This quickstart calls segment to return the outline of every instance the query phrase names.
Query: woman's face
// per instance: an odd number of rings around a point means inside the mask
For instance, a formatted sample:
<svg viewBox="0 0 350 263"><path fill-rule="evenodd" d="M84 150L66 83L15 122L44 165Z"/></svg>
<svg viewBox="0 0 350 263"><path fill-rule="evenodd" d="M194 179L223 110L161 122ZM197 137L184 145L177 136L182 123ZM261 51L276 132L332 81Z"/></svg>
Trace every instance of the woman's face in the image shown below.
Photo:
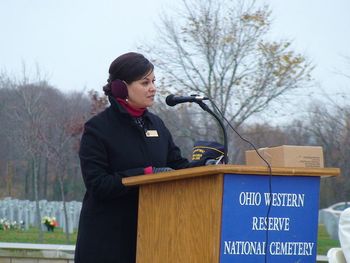
<svg viewBox="0 0 350 263"><path fill-rule="evenodd" d="M137 108L144 108L152 106L154 102L154 98L156 93L155 80L155 76L153 71L151 71L141 79L139 80L134 81L129 84L127 84L128 94L128 102L132 107Z"/></svg>

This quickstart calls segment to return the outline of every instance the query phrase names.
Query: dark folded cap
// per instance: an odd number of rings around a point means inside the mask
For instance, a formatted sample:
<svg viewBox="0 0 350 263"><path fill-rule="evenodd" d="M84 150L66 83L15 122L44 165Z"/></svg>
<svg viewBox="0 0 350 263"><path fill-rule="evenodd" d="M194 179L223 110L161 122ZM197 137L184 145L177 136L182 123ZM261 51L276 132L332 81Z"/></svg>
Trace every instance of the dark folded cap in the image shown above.
<svg viewBox="0 0 350 263"><path fill-rule="evenodd" d="M224 146L221 144L217 142L209 141L196 141L194 145L192 155L192 161L205 161L209 159L218 159L222 156L224 155Z"/></svg>

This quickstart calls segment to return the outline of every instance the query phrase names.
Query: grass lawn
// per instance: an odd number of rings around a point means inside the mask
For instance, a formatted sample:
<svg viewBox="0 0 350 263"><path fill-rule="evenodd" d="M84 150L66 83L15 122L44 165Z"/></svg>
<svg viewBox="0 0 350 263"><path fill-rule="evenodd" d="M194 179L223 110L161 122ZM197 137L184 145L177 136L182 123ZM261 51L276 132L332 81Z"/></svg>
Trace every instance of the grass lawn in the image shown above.
<svg viewBox="0 0 350 263"><path fill-rule="evenodd" d="M32 228L27 231L15 230L8 230L6 231L0 230L0 242L30 243L38 243L38 232L36 228ZM319 225L318 238L317 255L326 255L328 250L332 247L339 247L339 240L331 240L325 229L324 225ZM44 239L43 243L48 244L67 244L65 234L61 228L56 228L54 232L48 232L44 231ZM77 233L75 233L70 235L70 240L69 244L75 244L76 238Z"/></svg>
<svg viewBox="0 0 350 263"><path fill-rule="evenodd" d="M43 231L43 242L38 242L38 232L37 228L31 228L27 231L23 230L0 230L0 242L4 242L25 243L33 243L56 244L67 244L65 234L61 228L57 228L52 232ZM75 244L77 235L76 231L74 234L70 234L70 241L68 244Z"/></svg>
<svg viewBox="0 0 350 263"><path fill-rule="evenodd" d="M328 250L333 247L339 247L340 245L338 240L336 240L330 239L330 238L324 226L325 225L319 225L318 232L318 239L317 254L320 255L326 255Z"/></svg>

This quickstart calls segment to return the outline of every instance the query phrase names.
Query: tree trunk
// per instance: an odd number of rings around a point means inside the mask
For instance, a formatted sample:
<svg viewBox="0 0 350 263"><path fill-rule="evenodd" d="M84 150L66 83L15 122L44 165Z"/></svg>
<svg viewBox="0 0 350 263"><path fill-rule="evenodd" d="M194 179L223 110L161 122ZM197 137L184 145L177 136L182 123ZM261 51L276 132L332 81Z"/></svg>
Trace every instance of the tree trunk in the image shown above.
<svg viewBox="0 0 350 263"><path fill-rule="evenodd" d="M14 170L13 167L13 163L10 162L12 161L8 161L7 164L7 196L12 197L12 186L13 174Z"/></svg>
<svg viewBox="0 0 350 263"><path fill-rule="evenodd" d="M29 187L30 180L31 170L31 166L29 161L27 161L27 165L25 174L24 183L24 199L29 199L29 193L30 185Z"/></svg>
<svg viewBox="0 0 350 263"><path fill-rule="evenodd" d="M46 156L44 159L44 163L43 178L44 176L43 181L44 181L43 186L43 198L46 199L47 199L47 195L48 181L48 159Z"/></svg>
<svg viewBox="0 0 350 263"><path fill-rule="evenodd" d="M33 160L33 168L34 186L33 184L34 190L34 194L36 205L36 221L39 232L38 236L38 240L41 244L43 241L43 234L41 222L41 216L39 203L39 199L38 178L38 174L39 170L38 165L38 161L37 157L34 157Z"/></svg>
<svg viewBox="0 0 350 263"><path fill-rule="evenodd" d="M64 188L64 177L63 175L59 175L59 180L61 195L62 200L63 204L64 213L65 221L65 229L66 243L69 244L70 240L69 227L68 214L66 204Z"/></svg>
<svg viewBox="0 0 350 263"><path fill-rule="evenodd" d="M31 162L31 189L32 187L31 192L31 200L36 200L35 197L35 190L36 186L34 181L39 179L34 177L36 177L35 174L36 173L35 170L35 163L36 163L34 159L34 157Z"/></svg>

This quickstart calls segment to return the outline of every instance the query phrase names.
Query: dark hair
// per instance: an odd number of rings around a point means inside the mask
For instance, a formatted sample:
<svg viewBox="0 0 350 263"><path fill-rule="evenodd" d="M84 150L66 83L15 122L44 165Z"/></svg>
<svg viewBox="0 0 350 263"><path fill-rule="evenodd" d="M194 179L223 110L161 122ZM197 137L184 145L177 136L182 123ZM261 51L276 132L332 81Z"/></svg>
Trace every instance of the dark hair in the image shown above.
<svg viewBox="0 0 350 263"><path fill-rule="evenodd" d="M107 81L108 82L103 88L105 95L111 95L111 82L117 79L124 81L128 84L132 82L140 79L148 73L154 70L154 65L147 59L141 54L133 52L129 52L122 55L116 58L111 64L109 68L109 77Z"/></svg>

